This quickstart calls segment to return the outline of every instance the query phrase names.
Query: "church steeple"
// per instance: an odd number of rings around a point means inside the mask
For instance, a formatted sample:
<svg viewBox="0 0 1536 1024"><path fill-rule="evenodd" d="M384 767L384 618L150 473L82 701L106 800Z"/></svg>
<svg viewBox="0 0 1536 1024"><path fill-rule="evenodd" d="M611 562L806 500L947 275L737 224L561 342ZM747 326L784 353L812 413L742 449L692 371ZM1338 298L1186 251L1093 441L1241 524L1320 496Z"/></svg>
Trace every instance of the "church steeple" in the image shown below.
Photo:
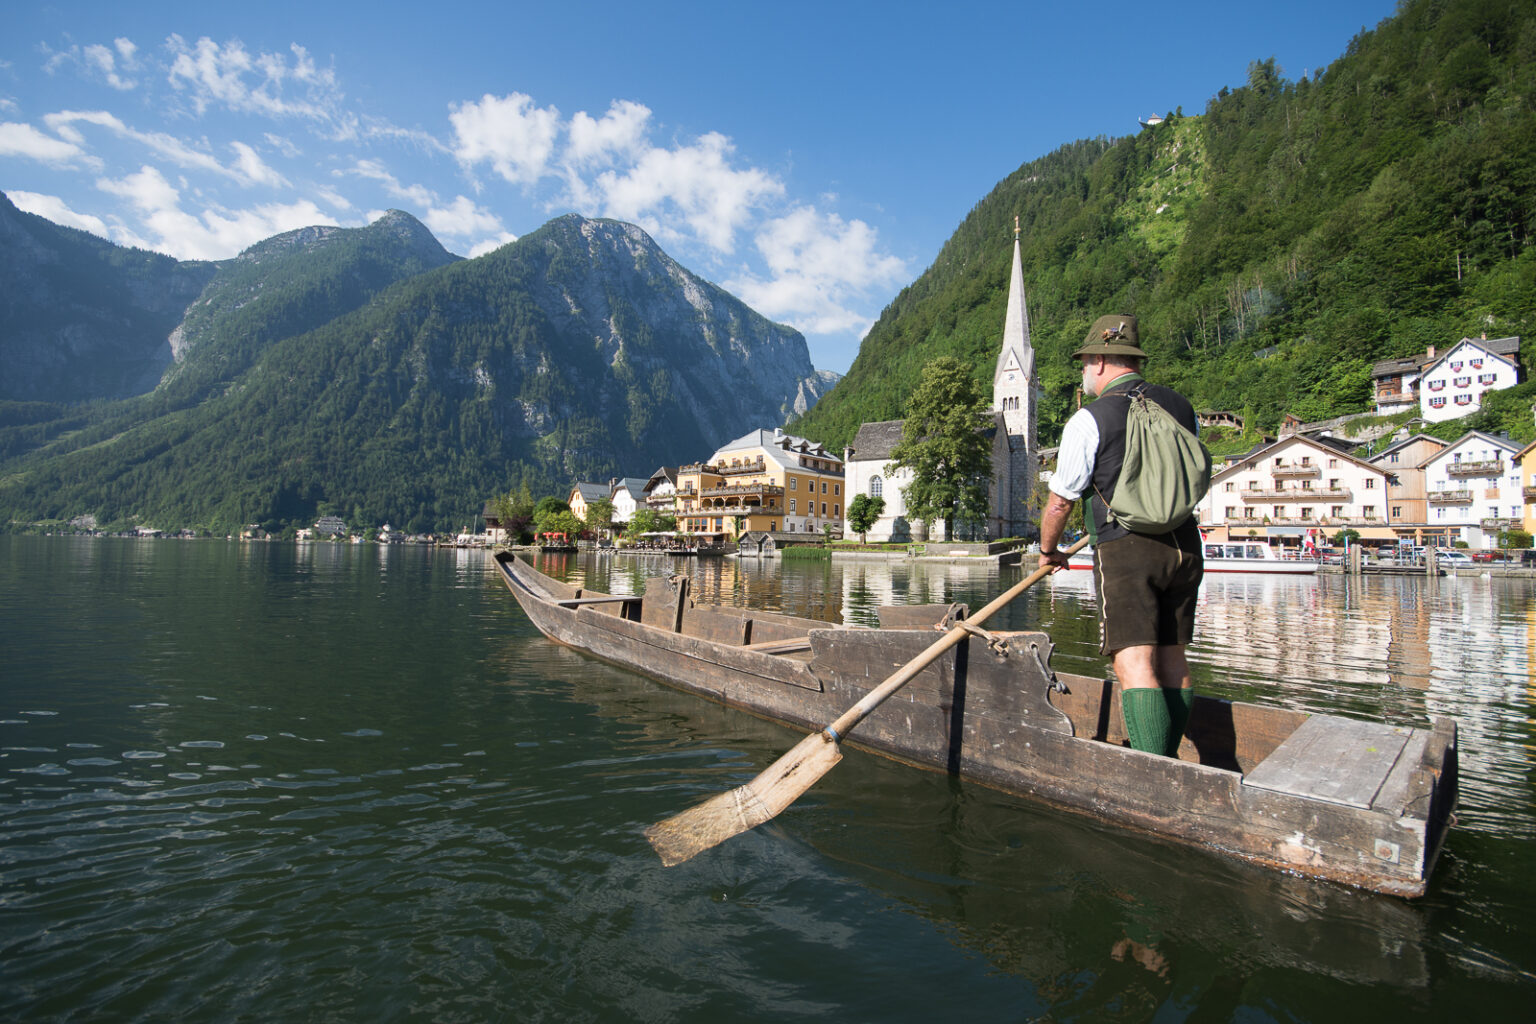
<svg viewBox="0 0 1536 1024"><path fill-rule="evenodd" d="M994 409L1002 414L1009 435L1022 438L1029 449L1034 448L1035 402L1034 382L1035 378L1034 355L1030 340L1026 298L1023 284L1019 220L1016 215L1012 266L1002 343L994 374Z"/></svg>

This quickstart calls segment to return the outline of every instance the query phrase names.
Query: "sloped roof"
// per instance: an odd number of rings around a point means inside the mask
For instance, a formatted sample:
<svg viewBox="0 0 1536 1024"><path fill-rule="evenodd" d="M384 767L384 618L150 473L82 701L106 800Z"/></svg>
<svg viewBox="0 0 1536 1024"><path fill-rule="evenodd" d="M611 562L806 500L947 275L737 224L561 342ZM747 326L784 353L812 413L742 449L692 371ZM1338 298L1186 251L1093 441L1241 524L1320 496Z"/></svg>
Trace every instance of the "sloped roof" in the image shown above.
<svg viewBox="0 0 1536 1024"><path fill-rule="evenodd" d="M608 485L604 484L578 481L573 486L572 491L579 494L585 502L590 503L597 500L608 499L611 493Z"/></svg>
<svg viewBox="0 0 1536 1024"><path fill-rule="evenodd" d="M1434 436L1421 433L1407 437L1390 445L1379 452L1369 457L1368 461L1375 463L1417 442L1426 441L1439 445L1442 449L1446 446L1445 442Z"/></svg>
<svg viewBox="0 0 1536 1024"><path fill-rule="evenodd" d="M1470 430L1424 461L1425 466L1453 454L1454 450L1470 439L1475 439L1492 445L1503 450L1512 456L1520 450L1520 445L1506 438L1492 435L1476 430Z"/></svg>
<svg viewBox="0 0 1536 1024"><path fill-rule="evenodd" d="M891 451L902 438L904 420L893 420L863 423L850 446L853 450L852 461L883 461L891 458Z"/></svg>
<svg viewBox="0 0 1536 1024"><path fill-rule="evenodd" d="M634 499L641 500L649 481L644 478L622 478L614 484L611 494L616 494L621 490L627 490Z"/></svg>
<svg viewBox="0 0 1536 1024"><path fill-rule="evenodd" d="M675 487L677 480L677 466L660 466L645 483L642 489L644 493L648 493L665 482L671 482Z"/></svg>
<svg viewBox="0 0 1536 1024"><path fill-rule="evenodd" d="M841 463L841 458L827 450L821 443L785 433L761 429L757 429L727 443L716 451L711 461L718 462L721 456L731 452L761 448L782 465L790 465L789 461L773 453L791 451Z"/></svg>

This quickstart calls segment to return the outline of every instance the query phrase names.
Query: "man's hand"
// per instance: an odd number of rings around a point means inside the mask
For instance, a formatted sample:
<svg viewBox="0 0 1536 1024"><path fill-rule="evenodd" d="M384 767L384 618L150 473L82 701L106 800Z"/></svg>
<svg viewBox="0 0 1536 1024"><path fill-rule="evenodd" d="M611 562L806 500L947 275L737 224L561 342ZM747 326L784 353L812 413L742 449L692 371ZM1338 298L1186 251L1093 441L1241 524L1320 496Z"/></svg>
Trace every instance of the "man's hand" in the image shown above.
<svg viewBox="0 0 1536 1024"><path fill-rule="evenodd" d="M1051 568L1052 573L1069 567L1069 557L1058 548L1048 553L1042 550L1039 556L1039 568Z"/></svg>

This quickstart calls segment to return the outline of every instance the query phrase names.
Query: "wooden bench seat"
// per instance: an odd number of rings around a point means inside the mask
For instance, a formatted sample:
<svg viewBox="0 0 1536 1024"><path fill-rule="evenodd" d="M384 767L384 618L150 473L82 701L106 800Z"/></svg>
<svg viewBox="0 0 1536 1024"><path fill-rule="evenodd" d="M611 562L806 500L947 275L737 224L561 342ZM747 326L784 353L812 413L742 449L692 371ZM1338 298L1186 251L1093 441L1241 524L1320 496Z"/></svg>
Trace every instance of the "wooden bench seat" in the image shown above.
<svg viewBox="0 0 1536 1024"><path fill-rule="evenodd" d="M1242 785L1364 809L1371 806L1415 730L1409 727L1315 715L1309 717L1267 757L1243 778Z"/></svg>

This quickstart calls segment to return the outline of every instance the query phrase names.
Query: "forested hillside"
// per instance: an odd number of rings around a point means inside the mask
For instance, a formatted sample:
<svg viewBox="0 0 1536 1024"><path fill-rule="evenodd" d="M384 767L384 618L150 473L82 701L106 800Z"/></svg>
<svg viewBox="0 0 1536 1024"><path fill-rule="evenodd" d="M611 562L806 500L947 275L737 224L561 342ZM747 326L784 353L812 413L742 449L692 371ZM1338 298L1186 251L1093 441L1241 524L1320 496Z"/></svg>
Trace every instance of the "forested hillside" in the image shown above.
<svg viewBox="0 0 1536 1024"><path fill-rule="evenodd" d="M833 446L848 442L862 421L898 418L922 366L939 355L957 355L989 382L1004 316L1014 216L1020 217L1026 292L1044 395L1039 437L1051 444L1069 411L1077 376L1069 355L1098 314L1136 313L1155 379L1186 391L1201 409L1243 412L1255 426L1271 431L1287 411L1309 420L1368 408L1372 362L1479 335L1522 335L1525 371L1536 364L1536 75L1536 6L1516 0L1405 0L1396 16L1349 42L1345 54L1312 79L1287 80L1271 60L1253 63L1247 83L1220 92L1197 118L1176 113L1131 137L1076 142L1018 169L975 207L924 274L893 301L869 333L847 377L792 429Z"/></svg>
<svg viewBox="0 0 1536 1024"><path fill-rule="evenodd" d="M311 228L270 239L222 265L172 338L180 361L153 393L111 404L0 403L0 514L13 528L92 515L101 524L230 531L250 522L280 529L335 513L363 527L387 522L416 532L468 526L488 496L524 484L542 492L563 491L573 480L648 473L660 464L704 457L745 424L779 424L826 384L813 371L804 339L681 268L633 225L565 216L489 255L465 262L449 255L415 219L397 211L362 229Z"/></svg>

